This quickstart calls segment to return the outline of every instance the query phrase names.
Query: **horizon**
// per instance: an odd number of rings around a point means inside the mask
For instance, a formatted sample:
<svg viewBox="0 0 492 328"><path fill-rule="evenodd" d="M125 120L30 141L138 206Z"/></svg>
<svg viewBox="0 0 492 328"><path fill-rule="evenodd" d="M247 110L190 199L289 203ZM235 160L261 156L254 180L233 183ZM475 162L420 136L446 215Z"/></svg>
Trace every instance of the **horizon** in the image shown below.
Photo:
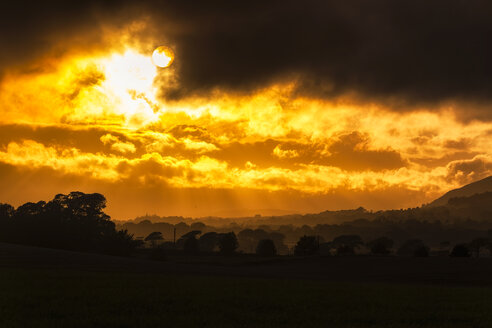
<svg viewBox="0 0 492 328"><path fill-rule="evenodd" d="M470 182L471 183L446 191L437 198L433 199L428 202L416 206L395 208L367 208L363 206L358 206L342 208L326 209L322 209L318 211L308 211L304 212L284 209L240 209L236 208L228 213L227 210L216 211L209 214L193 215L187 215L180 213L163 214L146 212L145 214L138 214L124 218L116 218L112 216L110 211L107 211L108 206L111 210L110 204L106 203L106 211L113 221L127 222L134 221L139 218L156 216L161 218L176 217L190 218L193 220L197 220L207 218L232 219L250 218L258 216L263 217L278 217L294 215L301 215L301 216L321 213L327 211L331 212L342 211L353 211L362 208L366 211L373 213L374 212L397 210L403 210L422 207L437 201L451 193L470 186L485 180L492 178L492 176L489 176L482 179ZM32 200L33 204L39 201L49 202L55 195L53 197L44 199ZM22 205L25 203L20 203L18 204L9 204L17 207ZM484 191L475 191L471 194L481 193ZM486 190L492 190L492 186L486 188Z"/></svg>

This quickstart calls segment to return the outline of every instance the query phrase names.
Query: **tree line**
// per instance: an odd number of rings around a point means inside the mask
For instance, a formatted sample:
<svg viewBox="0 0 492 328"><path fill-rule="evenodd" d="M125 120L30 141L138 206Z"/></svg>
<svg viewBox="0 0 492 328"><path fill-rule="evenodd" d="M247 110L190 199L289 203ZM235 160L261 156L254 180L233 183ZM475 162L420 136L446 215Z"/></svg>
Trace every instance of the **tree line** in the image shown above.
<svg viewBox="0 0 492 328"><path fill-rule="evenodd" d="M396 248L393 240L385 236L379 237L365 243L359 235L344 235L338 236L331 241L326 242L319 236L313 236L303 235L297 242L292 250L292 255L299 256L350 256L358 254L381 256L392 255L410 257L427 257L431 255L431 248L420 239L409 239ZM183 235L175 242L165 241L160 232L151 232L144 240L149 248L162 252L174 250L180 250L187 254L219 253L223 255L231 255L238 252L240 241L234 232L223 233L209 232L201 235L201 231L194 230ZM456 257L479 257L485 250L492 254L492 237L482 237L474 239L468 243L461 243L453 246L448 242L443 242L435 253L438 255ZM276 242L269 238L257 239L254 250L246 253L254 253L260 256L275 256L279 254Z"/></svg>
<svg viewBox="0 0 492 328"><path fill-rule="evenodd" d="M318 236L327 242L341 235L358 235L364 240L369 241L384 236L394 240L395 247L399 247L406 241L417 238L433 249L441 247L444 243L457 244L465 244L475 239L487 237L492 225L492 193L488 192L467 197L451 198L446 206L431 207L427 206L407 209L370 212L362 208L339 211L327 211L316 214L278 216L274 217L236 218L204 218L196 219L176 217L163 217L151 216L141 217L129 222L118 222L118 228L127 230L136 236L144 237L154 231L160 231L166 240L172 240L175 228L179 236L194 231L225 233L231 231L237 235L239 242L239 251L246 253L254 253L258 242L263 239L272 239L280 254L287 254L302 236Z"/></svg>
<svg viewBox="0 0 492 328"><path fill-rule="evenodd" d="M231 254L238 253L248 253L268 256L289 254L305 256L314 255L351 255L359 253L378 255L429 256L431 249L455 256L478 256L485 251L492 252L492 235L491 224L486 220L477 221L470 218L449 222L440 219L439 213L448 213L441 208L422 211L433 216L415 217L420 210L385 211L384 215L372 220L362 218L340 224L326 224L294 226L290 225L268 226L233 225L224 227L212 227L201 222L169 224L164 222L154 223L146 220L116 225L104 211L106 200L103 195L72 192L67 195L58 193L50 202L25 203L16 209L8 204L0 204L0 241L46 247L114 254L130 254L140 247L163 250L180 250L188 254L209 253ZM451 199L450 203L461 211L471 204L480 210L483 217L490 206L488 202L491 194L487 193L469 198ZM360 214L365 212L360 209L356 209Z"/></svg>
<svg viewBox="0 0 492 328"><path fill-rule="evenodd" d="M117 230L115 225L103 210L106 206L106 198L99 193L87 194L80 192L72 192L67 195L58 193L50 202L41 201L36 203L28 202L16 208L8 204L0 204L0 241L4 242L46 247L80 251L99 252L113 254L129 254L141 243L125 230Z"/></svg>

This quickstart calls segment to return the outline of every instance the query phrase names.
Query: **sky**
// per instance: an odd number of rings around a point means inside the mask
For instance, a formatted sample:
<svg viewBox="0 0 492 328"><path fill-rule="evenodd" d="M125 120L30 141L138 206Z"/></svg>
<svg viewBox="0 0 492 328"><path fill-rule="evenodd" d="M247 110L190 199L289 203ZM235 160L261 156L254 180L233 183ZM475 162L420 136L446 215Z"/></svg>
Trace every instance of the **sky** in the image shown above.
<svg viewBox="0 0 492 328"><path fill-rule="evenodd" d="M17 206L26 202L52 199L56 194L77 191L102 193L108 200L107 213L119 221L146 214L196 216L221 215L233 216L282 213L306 213L362 207L373 210L421 206L447 191L491 175L492 159L492 4L486 1L251 1L245 2L215 1L142 1L48 1L38 4L22 1L1 1L0 10L0 201ZM150 56L159 45L169 47L174 53L174 62L167 68L157 67Z"/></svg>

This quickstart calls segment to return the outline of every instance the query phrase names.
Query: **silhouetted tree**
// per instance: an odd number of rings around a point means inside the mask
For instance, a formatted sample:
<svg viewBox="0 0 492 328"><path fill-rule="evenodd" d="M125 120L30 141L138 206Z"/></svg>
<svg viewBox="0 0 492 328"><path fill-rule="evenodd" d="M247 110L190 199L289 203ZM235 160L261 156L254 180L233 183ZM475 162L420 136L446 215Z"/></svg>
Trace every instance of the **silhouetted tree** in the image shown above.
<svg viewBox="0 0 492 328"><path fill-rule="evenodd" d="M356 235L342 235L337 237L332 241L333 248L334 246L337 250L337 254L340 255L351 255L355 253L355 248L358 247L363 244L363 242L360 236Z"/></svg>
<svg viewBox="0 0 492 328"><path fill-rule="evenodd" d="M187 224L183 222L180 222L174 225L174 229L176 229L176 233L179 235L185 234L186 233L190 231L190 227Z"/></svg>
<svg viewBox="0 0 492 328"><path fill-rule="evenodd" d="M194 254L198 253L199 248L198 241L196 238L196 235L192 235L185 240L183 248L184 251L189 254Z"/></svg>
<svg viewBox="0 0 492 328"><path fill-rule="evenodd" d="M490 248L491 243L492 244L490 239L488 238L477 238L473 240L472 240L469 245L470 249L474 255L475 257L479 257L480 255L481 250L484 248Z"/></svg>
<svg viewBox="0 0 492 328"><path fill-rule="evenodd" d="M331 242L324 242L319 244L319 254L322 256L330 256L332 255L333 245Z"/></svg>
<svg viewBox="0 0 492 328"><path fill-rule="evenodd" d="M163 240L162 233L158 231L156 231L151 233L143 240L148 241L150 241L152 247L154 248L157 246L158 242Z"/></svg>
<svg viewBox="0 0 492 328"><path fill-rule="evenodd" d="M204 234L199 238L198 242L200 251L207 252L211 252L215 251L218 247L219 241L219 234L215 232L209 232Z"/></svg>
<svg viewBox="0 0 492 328"><path fill-rule="evenodd" d="M206 225L204 223L200 222L195 222L190 225L190 229L195 230L203 231L206 227Z"/></svg>
<svg viewBox="0 0 492 328"><path fill-rule="evenodd" d="M367 244L370 249L372 254L379 255L386 255L390 253L394 243L390 238L384 237L380 237L376 239L371 241Z"/></svg>
<svg viewBox="0 0 492 328"><path fill-rule="evenodd" d="M249 253L253 253L254 252L254 248L258 241L257 239L256 241L256 235L253 229L245 229L241 231L240 231L237 236L239 245L241 249L245 252Z"/></svg>
<svg viewBox="0 0 492 328"><path fill-rule="evenodd" d="M14 207L9 204L6 204L0 203L0 222L4 220L8 220L8 219L12 218L13 215L15 211Z"/></svg>
<svg viewBox="0 0 492 328"><path fill-rule="evenodd" d="M182 249L184 249L186 241L191 238L195 239L195 241L197 240L197 236L201 234L201 231L197 230L193 230L183 235L177 240L176 244L177 248ZM197 246L198 248L198 244L197 242Z"/></svg>
<svg viewBox="0 0 492 328"><path fill-rule="evenodd" d="M299 256L304 256L313 255L317 253L319 249L319 244L317 239L316 236L311 236L303 235L299 240L295 246L294 251L294 255Z"/></svg>
<svg viewBox="0 0 492 328"><path fill-rule="evenodd" d="M355 251L353 247L346 245L339 245L336 249L336 254L339 255L346 256L350 255L354 255L355 253Z"/></svg>
<svg viewBox="0 0 492 328"><path fill-rule="evenodd" d="M277 252L277 250L273 241L274 240L268 239L262 239L264 240L260 240L257 246L256 250L256 254L262 256L275 256Z"/></svg>
<svg viewBox="0 0 492 328"><path fill-rule="evenodd" d="M254 252L258 244L262 240L267 239L271 239L274 243L276 248L279 253L288 253L288 248L284 243L285 235L281 233L277 232L269 232L263 229L254 229L256 230L248 229L244 229L238 233L238 240L240 249L245 252L252 253Z"/></svg>
<svg viewBox="0 0 492 328"><path fill-rule="evenodd" d="M288 252L288 247L284 244L285 236L285 235L279 232L270 232L269 234L269 238L266 239L270 239L273 241L276 248L277 253L280 254L287 254Z"/></svg>
<svg viewBox="0 0 492 328"><path fill-rule="evenodd" d="M115 225L103 211L106 205L106 198L100 194L87 194L80 192L72 192L67 195L59 194L47 203L43 201L35 203L30 202L22 205L14 212L10 206L1 206L0 215L9 217L4 223L0 237L3 241L48 247L122 254L126 254L138 246L139 242L134 240L132 236L125 230L116 231Z"/></svg>
<svg viewBox="0 0 492 328"><path fill-rule="evenodd" d="M430 252L430 250L428 246L422 245L423 246L419 246L414 252L414 256L417 257L428 257Z"/></svg>
<svg viewBox="0 0 492 328"><path fill-rule="evenodd" d="M8 238L11 234L12 224L12 220L11 220L15 212L15 208L8 204L4 204L0 203L0 240L7 240Z"/></svg>
<svg viewBox="0 0 492 328"><path fill-rule="evenodd" d="M107 253L114 254L130 254L134 249L143 245L143 241L133 239L133 235L128 234L127 230L115 230L115 231L108 233L105 238L101 241L103 248Z"/></svg>
<svg viewBox="0 0 492 328"><path fill-rule="evenodd" d="M451 244L449 241L441 241L440 244L440 249L443 250L449 248Z"/></svg>
<svg viewBox="0 0 492 328"><path fill-rule="evenodd" d="M234 232L228 232L230 233L226 233L220 234L219 239L219 247L220 253L228 255L233 254L238 247L238 241L236 236Z"/></svg>
<svg viewBox="0 0 492 328"><path fill-rule="evenodd" d="M470 251L467 245L463 244L458 244L454 246L450 254L451 257L470 257Z"/></svg>
<svg viewBox="0 0 492 328"><path fill-rule="evenodd" d="M429 255L429 248L419 239L412 239L407 241L398 249L397 254L401 256L420 256L420 257Z"/></svg>

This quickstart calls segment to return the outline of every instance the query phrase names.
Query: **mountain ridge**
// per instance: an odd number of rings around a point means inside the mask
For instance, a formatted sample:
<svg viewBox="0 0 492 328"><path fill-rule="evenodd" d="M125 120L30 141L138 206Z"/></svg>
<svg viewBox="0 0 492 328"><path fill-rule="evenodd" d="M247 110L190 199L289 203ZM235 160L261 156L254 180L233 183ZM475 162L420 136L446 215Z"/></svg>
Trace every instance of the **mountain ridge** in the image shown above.
<svg viewBox="0 0 492 328"><path fill-rule="evenodd" d="M430 203L426 206L434 207L439 206L445 206L451 198L460 197L469 197L474 195L483 193L488 192L492 192L492 175L483 179L470 183L459 188L454 189L447 192L443 195Z"/></svg>

